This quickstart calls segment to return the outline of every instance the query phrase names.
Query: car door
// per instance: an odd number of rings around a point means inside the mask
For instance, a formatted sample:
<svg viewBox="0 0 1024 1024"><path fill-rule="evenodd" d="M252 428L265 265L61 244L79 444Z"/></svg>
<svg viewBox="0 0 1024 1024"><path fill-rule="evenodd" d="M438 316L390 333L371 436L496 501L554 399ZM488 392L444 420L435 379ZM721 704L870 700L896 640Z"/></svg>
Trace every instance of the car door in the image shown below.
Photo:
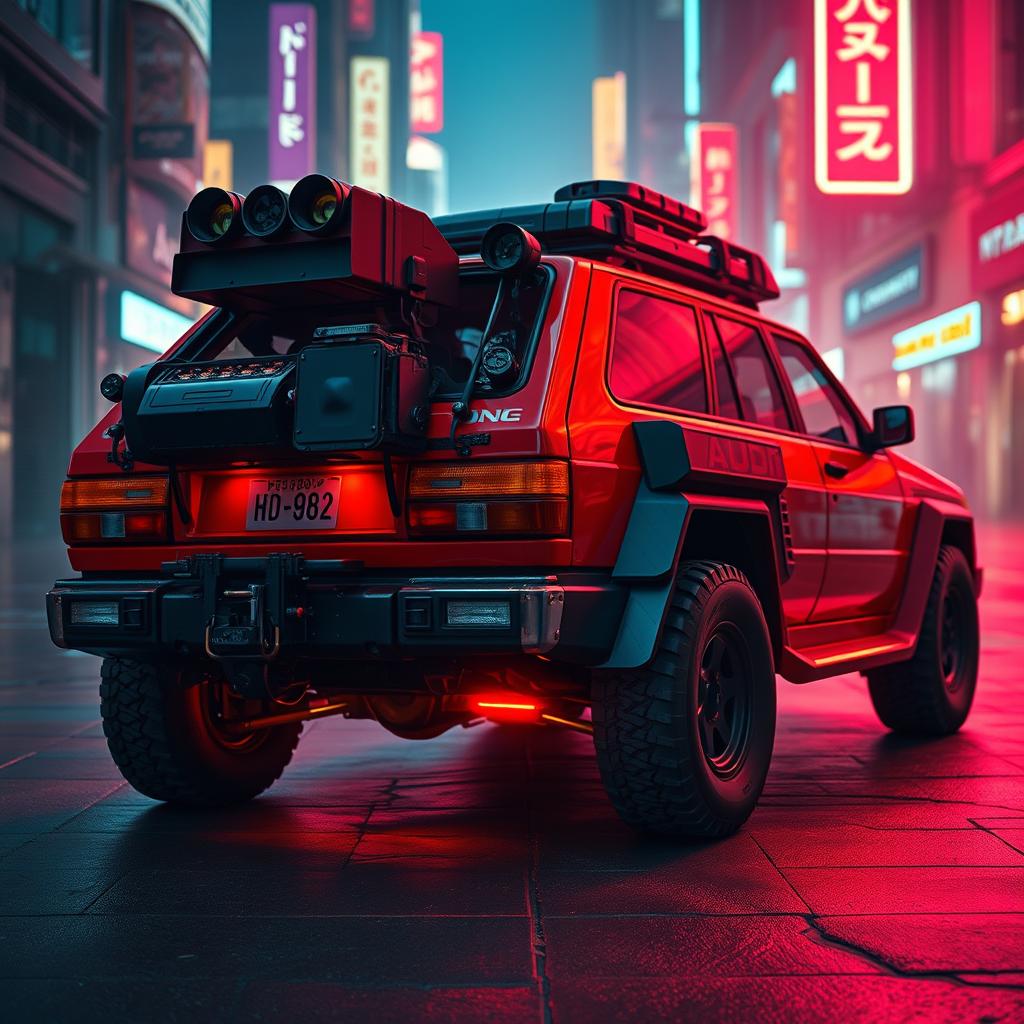
<svg viewBox="0 0 1024 1024"><path fill-rule="evenodd" d="M813 349L802 340L779 333L772 334L783 373L822 472L828 496L828 554L821 592L810 619L819 622L892 615L901 593L906 561L905 506L901 485L892 462L884 451L870 452L863 447L864 430L853 407Z"/></svg>
<svg viewBox="0 0 1024 1024"><path fill-rule="evenodd" d="M773 358L768 350L765 338L756 320L707 309L704 320L713 370L715 409L727 433L747 433L752 437L778 445L781 449L788 482L783 494L789 515L792 543L793 571L781 588L784 617L788 626L807 622L820 592L825 570L827 517L825 489L822 472L808 440L797 432Z"/></svg>

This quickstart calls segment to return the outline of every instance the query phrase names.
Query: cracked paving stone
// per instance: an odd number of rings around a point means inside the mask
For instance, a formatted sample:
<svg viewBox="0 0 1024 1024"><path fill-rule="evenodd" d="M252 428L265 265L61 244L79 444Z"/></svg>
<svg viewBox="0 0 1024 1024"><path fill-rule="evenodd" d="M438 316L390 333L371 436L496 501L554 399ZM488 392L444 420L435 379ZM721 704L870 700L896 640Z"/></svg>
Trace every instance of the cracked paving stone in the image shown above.
<svg viewBox="0 0 1024 1024"><path fill-rule="evenodd" d="M833 1024L837 1021L867 1021L873 1024L905 1024L909 1021L940 1021L944 1024L1015 1024L1024 1018L1024 991L973 988L950 981L876 977L847 977L695 978L688 976L636 980L559 978L551 982L555 1024L592 1024L595 1020L617 1024L646 1024L653 1021L669 1021L680 1024L734 1024L748 1021L763 1024Z"/></svg>
<svg viewBox="0 0 1024 1024"><path fill-rule="evenodd" d="M879 868L844 868L828 869L784 868L783 873L814 913L820 915L835 914L992 913L1024 911L1024 867L883 867Z"/></svg>
<svg viewBox="0 0 1024 1024"><path fill-rule="evenodd" d="M759 915L728 917L697 916L683 917L621 915L602 918L545 918L549 977L576 978L684 977L878 973L883 969L866 958L825 942L804 917Z"/></svg>
<svg viewBox="0 0 1024 1024"><path fill-rule="evenodd" d="M1024 962L1024 914L994 913L979 914L879 915L817 918L816 924L825 935L862 950L902 972L991 972L1020 970Z"/></svg>
<svg viewBox="0 0 1024 1024"><path fill-rule="evenodd" d="M871 829L854 825L842 825L832 828L807 829L781 826L754 826L750 832L775 864L781 868L818 867L928 866L1024 866L1024 858L997 836L980 829L939 830Z"/></svg>

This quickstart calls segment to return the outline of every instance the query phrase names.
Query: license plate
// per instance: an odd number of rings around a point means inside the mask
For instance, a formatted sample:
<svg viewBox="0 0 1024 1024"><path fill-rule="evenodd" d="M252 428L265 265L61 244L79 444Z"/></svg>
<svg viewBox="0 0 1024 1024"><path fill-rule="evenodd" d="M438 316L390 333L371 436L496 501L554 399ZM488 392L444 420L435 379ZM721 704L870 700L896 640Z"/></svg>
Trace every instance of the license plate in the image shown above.
<svg viewBox="0 0 1024 1024"><path fill-rule="evenodd" d="M270 530L286 531L293 530L332 530L336 527L342 478L335 476L305 476L301 477L280 477L251 480L247 507L246 526L247 531Z"/></svg>

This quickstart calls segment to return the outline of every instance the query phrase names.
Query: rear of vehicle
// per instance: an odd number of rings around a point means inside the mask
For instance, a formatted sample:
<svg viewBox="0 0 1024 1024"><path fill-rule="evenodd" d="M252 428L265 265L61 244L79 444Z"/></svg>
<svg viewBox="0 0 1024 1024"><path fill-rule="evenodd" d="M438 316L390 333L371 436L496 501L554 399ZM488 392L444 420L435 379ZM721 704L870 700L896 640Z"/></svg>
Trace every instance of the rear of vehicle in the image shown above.
<svg viewBox="0 0 1024 1024"><path fill-rule="evenodd" d="M61 525L78 578L57 581L46 602L54 642L104 657L103 712L112 752L130 782L153 797L196 804L248 799L273 782L290 757L303 720L328 714L373 718L402 737L426 738L483 716L574 721L588 698L586 668L605 655L609 632L590 628L622 605L616 586L572 569L572 477L565 421L589 276L589 264L566 257L535 258L518 270L457 257L425 216L383 197L315 176L291 193L291 221L274 227L275 206L290 202L268 186L241 200L214 189L199 194L186 216L173 281L176 290L216 307L161 360L103 386L116 405L75 452L61 501Z"/></svg>
<svg viewBox="0 0 1024 1024"><path fill-rule="evenodd" d="M741 396L757 411L760 393L723 398L746 364L767 367L756 387L775 374L767 347L757 353L758 303L779 293L770 271L758 255L708 234L701 213L631 182L582 182L558 190L552 203L431 220L386 197L312 174L286 195L268 184L242 198L215 188L198 193L186 213L172 280L174 291L214 307L160 361L101 383L113 409L75 451L61 500L61 525L77 577L56 582L46 601L53 642L101 656L103 725L113 757L131 784L151 797L194 805L251 799L286 767L305 721L334 714L375 720L398 736L422 740L483 718L592 732L604 784L621 817L640 828L675 835L721 836L737 830L753 810L767 775L774 732L776 666L807 664L788 630L811 612L798 601L822 592L823 556L801 541L803 526L824 531L828 514L817 464L798 422L750 422ZM870 683L884 721L907 731L922 728L922 680L955 694L929 718L931 732L951 731L970 707L976 656L945 664L949 636L977 634L965 567L951 555L931 594L905 589L922 608L864 652L863 622L839 638L835 621L813 626L830 647L818 674L883 666L913 652L921 614L938 639ZM909 409L877 410L871 439L830 456L857 487L859 461L913 436ZM931 508L931 543L944 542L949 509ZM931 571L935 553L914 556Z"/></svg>

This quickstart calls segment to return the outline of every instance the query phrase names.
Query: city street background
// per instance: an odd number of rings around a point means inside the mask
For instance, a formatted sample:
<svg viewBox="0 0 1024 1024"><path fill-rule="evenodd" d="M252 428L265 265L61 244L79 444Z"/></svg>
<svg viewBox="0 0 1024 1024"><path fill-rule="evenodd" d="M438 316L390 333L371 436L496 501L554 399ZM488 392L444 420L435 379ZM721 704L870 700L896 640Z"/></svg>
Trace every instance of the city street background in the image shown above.
<svg viewBox="0 0 1024 1024"><path fill-rule="evenodd" d="M245 0L0 0L0 1011L6 1020L601 1021L1024 1021L1024 0L321 0L284 4ZM120 780L98 723L98 660L49 644L43 593L70 569L59 541L58 500L72 448L107 408L97 381L155 359L204 308L169 291L183 208L203 184L246 191L317 171L387 194L434 214L549 201L558 186L592 178L631 179L703 208L719 235L766 254L783 293L762 312L807 334L864 409L905 402L914 406L918 439L904 451L962 485L980 524L982 669L974 711L957 736L913 743L884 732L858 675L779 689L780 722L768 788L747 827L725 842L685 845L645 841L620 823L600 786L590 738L564 731L482 725L423 743L398 740L370 721L308 723L294 762L271 792L246 807L198 814L154 804Z"/></svg>

